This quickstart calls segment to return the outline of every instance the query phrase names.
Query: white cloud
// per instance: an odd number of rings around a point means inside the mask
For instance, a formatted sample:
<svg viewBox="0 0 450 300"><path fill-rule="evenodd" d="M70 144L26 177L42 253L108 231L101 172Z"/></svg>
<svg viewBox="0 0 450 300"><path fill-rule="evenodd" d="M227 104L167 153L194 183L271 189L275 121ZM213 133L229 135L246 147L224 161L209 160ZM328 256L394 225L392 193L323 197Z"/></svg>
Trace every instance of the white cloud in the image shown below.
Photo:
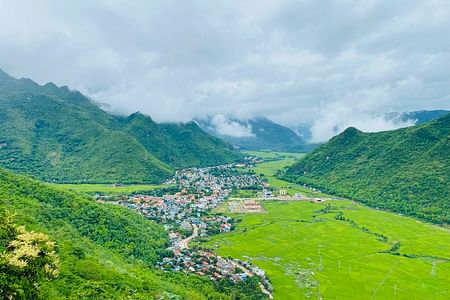
<svg viewBox="0 0 450 300"><path fill-rule="evenodd" d="M214 116L211 120L211 124L220 135L243 138L241 137L252 137L256 136L252 133L252 129L251 125L243 125L235 121L226 118L223 114L219 114Z"/></svg>
<svg viewBox="0 0 450 300"><path fill-rule="evenodd" d="M402 121L398 119L386 119L384 115L380 114L376 115L370 110L365 110L364 107L341 105L338 101L330 105L332 109L327 109L319 113L311 128L312 134L312 138L311 142L316 143L325 142L331 137L342 132L349 127L355 127L365 132L373 132L390 130L402 127L410 126L414 125L414 121Z"/></svg>
<svg viewBox="0 0 450 300"><path fill-rule="evenodd" d="M326 0L308 1L273 0L255 1L204 1L198 0L176 1L89 1L65 2L50 0L35 2L5 0L0 2L0 68L18 77L29 77L41 83L50 81L78 89L100 102L108 103L113 109L126 112L143 111L158 121L184 121L209 115L235 115L240 118L264 115L285 125L314 122L314 140L328 139L339 128L347 125L361 126L369 130L391 128L394 124L382 124L370 117L384 112L442 108L450 110L450 38L450 2L445 0L418 0L405 5L404 1L330 1ZM336 114L342 111L344 122Z"/></svg>

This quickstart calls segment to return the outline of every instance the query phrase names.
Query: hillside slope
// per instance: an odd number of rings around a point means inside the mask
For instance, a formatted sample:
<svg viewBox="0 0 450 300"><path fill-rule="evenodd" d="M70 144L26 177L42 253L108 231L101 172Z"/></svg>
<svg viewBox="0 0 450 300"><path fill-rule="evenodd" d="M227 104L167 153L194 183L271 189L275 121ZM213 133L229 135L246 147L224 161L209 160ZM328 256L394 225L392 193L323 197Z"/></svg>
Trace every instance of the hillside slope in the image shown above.
<svg viewBox="0 0 450 300"><path fill-rule="evenodd" d="M165 248L170 244L167 235L161 226L128 209L118 206L98 203L73 193L57 189L22 176L15 175L0 169L0 217L4 216L5 212L15 212L15 222L20 225L25 225L26 229L45 233L56 242L57 255L60 259L60 274L55 280L40 282L39 293L42 299L236 299L254 299L241 287L216 286L206 278L156 271L153 266L166 252ZM5 275L0 271L0 288ZM4 235L0 225L0 238Z"/></svg>
<svg viewBox="0 0 450 300"><path fill-rule="evenodd" d="M123 121L125 130L129 135L134 137L138 141L151 153L161 161L175 168L184 168L194 166L204 166L221 164L235 161L239 156L232 146L219 139L208 134L201 130L195 122L184 123L168 123L156 124L150 117L139 113L136 113L131 115Z"/></svg>
<svg viewBox="0 0 450 300"><path fill-rule="evenodd" d="M364 133L354 128L349 128L345 131L311 153L286 171L285 178L289 180L314 185L326 191L353 198L375 207L387 209L422 218L436 223L450 223L450 114L439 119L422 125L384 132L374 133Z"/></svg>
<svg viewBox="0 0 450 300"><path fill-rule="evenodd" d="M120 182L131 183L160 182L172 175L174 168L209 164L213 162L224 163L239 157L228 145L211 136L202 133L202 140L193 147L189 139L174 140L172 132L169 136L156 122L147 128L146 135L153 139L144 145L140 143L145 141L131 124L124 125L121 119L102 110L90 100L78 92L70 90L66 87L58 87L51 83L41 86L28 79L15 79L0 71L0 145L0 166L21 173L32 174L46 181L67 182L90 182L103 183ZM170 152L172 147L179 149L191 149L192 153ZM179 125L177 134L182 135L190 125ZM216 160L207 159L202 153L210 153ZM169 159L165 159L164 155L168 155ZM164 162L157 158L163 158Z"/></svg>

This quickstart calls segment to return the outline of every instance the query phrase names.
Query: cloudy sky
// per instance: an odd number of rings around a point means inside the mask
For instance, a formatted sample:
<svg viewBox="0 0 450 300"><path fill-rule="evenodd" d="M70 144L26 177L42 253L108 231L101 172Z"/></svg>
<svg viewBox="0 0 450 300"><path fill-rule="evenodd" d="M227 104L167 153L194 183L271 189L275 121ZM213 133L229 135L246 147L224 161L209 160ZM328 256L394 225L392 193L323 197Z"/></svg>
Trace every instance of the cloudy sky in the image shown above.
<svg viewBox="0 0 450 300"><path fill-rule="evenodd" d="M113 110L122 112L143 111L159 121L183 121L208 115L234 115L242 118L263 115L283 124L292 126L305 122L312 123L315 141L324 140L336 131L351 125L370 131L388 129L399 126L376 116L384 112L443 108L450 109L450 1L371 1L267 0L211 1L58 1L36 1L0 0L0 68L16 77L29 77L40 83L51 81L79 90L100 102L109 104Z"/></svg>

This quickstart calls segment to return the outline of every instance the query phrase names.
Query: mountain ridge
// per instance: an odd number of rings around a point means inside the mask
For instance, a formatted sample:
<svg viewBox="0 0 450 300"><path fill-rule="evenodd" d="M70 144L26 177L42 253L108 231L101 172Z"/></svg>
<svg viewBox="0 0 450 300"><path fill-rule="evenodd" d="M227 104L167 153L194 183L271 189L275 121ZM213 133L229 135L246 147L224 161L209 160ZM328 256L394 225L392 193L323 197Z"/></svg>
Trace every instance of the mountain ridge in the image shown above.
<svg viewBox="0 0 450 300"><path fill-rule="evenodd" d="M162 135L161 140L170 140L172 144L177 143L175 134L183 132L197 139L198 143L191 143L188 138L181 141L195 154L189 155L180 150L182 145L168 149L166 144L156 145L161 152L156 152L153 147L146 147L126 128L122 118L105 112L89 99L77 91L72 91L65 87L58 87L51 82L41 86L31 80L15 79L3 72L0 78L0 127L4 130L0 131L0 166L21 173L32 174L45 181L108 183L120 182L129 183L157 183L171 177L176 167L200 166L230 162L239 159L239 155L230 145L204 133L199 133L200 129L188 124L179 124L172 131L170 136L160 129L168 126L154 123L155 127L144 128L149 135ZM169 161L163 162L153 154L164 152L171 153L176 163Z"/></svg>
<svg viewBox="0 0 450 300"><path fill-rule="evenodd" d="M450 223L450 113L439 119L420 125L389 131L374 133L365 133L353 128L349 128L312 152L288 169L284 175L286 179L316 186L325 191L356 199L371 206L387 209L421 218L437 223Z"/></svg>

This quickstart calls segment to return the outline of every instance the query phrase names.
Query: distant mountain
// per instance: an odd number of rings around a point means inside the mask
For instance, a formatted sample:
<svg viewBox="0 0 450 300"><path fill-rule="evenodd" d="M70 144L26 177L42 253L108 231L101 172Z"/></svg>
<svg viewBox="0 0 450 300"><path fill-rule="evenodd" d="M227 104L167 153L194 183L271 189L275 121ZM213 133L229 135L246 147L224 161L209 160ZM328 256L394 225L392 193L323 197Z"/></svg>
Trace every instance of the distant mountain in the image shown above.
<svg viewBox="0 0 450 300"><path fill-rule="evenodd" d="M411 121L416 125L423 124L439 118L449 113L450 111L446 110L422 110L420 111L416 111L399 113L395 112L385 114L385 118L389 120L398 120L402 122L406 122Z"/></svg>
<svg viewBox="0 0 450 300"><path fill-rule="evenodd" d="M414 126L391 131L372 133L364 133L354 128L349 128L312 152L303 159L288 169L285 175L286 179L293 181L314 185L326 191L353 198L375 207L387 209L422 218L439 223L450 223L450 113L438 119L418 126Z"/></svg>
<svg viewBox="0 0 450 300"><path fill-rule="evenodd" d="M197 119L196 121L203 130L228 142L241 149L252 150L294 151L308 151L313 145L307 145L304 140L300 137L291 129L276 123L264 117L259 117L251 119L245 120L218 115L213 117L209 117L204 119Z"/></svg>
<svg viewBox="0 0 450 300"><path fill-rule="evenodd" d="M312 135L311 126L313 125L306 123L301 123L299 124L290 128L299 136L303 139L303 140L308 141L312 139Z"/></svg>
<svg viewBox="0 0 450 300"><path fill-rule="evenodd" d="M71 182L159 182L171 176L175 167L200 166L233 161L239 157L230 145L205 133L194 123L172 125L168 124L156 124L151 119L140 114L124 118L112 115L100 109L97 105L77 91L71 91L66 87L58 87L52 83L41 86L28 79L16 79L0 71L0 166L21 173L32 174L46 181Z"/></svg>

